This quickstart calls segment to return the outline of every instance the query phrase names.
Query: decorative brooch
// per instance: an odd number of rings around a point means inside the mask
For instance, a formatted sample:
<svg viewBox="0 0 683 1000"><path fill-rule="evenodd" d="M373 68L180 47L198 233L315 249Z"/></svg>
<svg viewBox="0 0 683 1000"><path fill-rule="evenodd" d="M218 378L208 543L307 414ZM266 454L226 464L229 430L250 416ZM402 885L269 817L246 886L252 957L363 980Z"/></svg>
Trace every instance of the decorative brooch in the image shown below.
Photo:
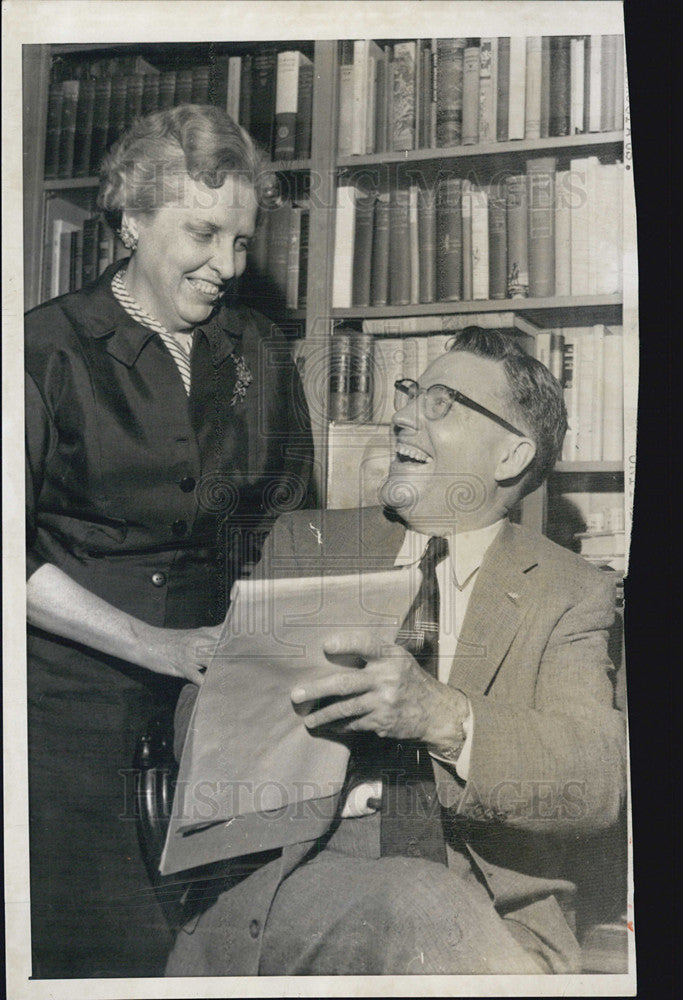
<svg viewBox="0 0 683 1000"><path fill-rule="evenodd" d="M253 377L243 357L233 354L232 356L237 372L237 377L230 405L234 406L239 402L245 399L247 387L253 382Z"/></svg>

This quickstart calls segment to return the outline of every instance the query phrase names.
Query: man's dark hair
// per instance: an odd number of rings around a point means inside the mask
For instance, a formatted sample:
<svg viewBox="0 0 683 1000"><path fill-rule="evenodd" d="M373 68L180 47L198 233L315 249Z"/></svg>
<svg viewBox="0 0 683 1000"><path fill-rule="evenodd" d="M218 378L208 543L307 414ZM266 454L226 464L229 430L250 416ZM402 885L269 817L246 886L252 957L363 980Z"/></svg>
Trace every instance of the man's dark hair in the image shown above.
<svg viewBox="0 0 683 1000"><path fill-rule="evenodd" d="M538 487L550 473L560 453L567 426L567 418L561 385L544 365L526 353L513 335L497 329L487 329L471 326L457 333L449 345L449 352L464 351L480 357L502 362L507 378L509 392L510 420L528 432L536 445L536 454L526 474L525 495Z"/></svg>

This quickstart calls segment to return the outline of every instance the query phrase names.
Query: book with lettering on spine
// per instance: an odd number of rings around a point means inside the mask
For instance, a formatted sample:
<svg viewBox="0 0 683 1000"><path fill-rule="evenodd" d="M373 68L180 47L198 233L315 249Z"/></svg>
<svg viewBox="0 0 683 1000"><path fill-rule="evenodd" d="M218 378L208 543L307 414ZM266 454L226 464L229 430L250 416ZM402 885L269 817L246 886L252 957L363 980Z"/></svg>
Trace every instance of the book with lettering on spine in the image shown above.
<svg viewBox="0 0 683 1000"><path fill-rule="evenodd" d="M479 106L480 72L480 50L478 45L469 45L465 48L463 58L463 90L462 145L468 145L477 144L479 137Z"/></svg>
<svg viewBox="0 0 683 1000"><path fill-rule="evenodd" d="M550 136L564 136L570 134L570 107L571 93L570 70L570 38L566 36L552 36L550 46L550 95L549 122Z"/></svg>
<svg viewBox="0 0 683 1000"><path fill-rule="evenodd" d="M462 197L462 180L458 178L439 178L437 187L436 204L437 248L437 300L442 301L456 301L462 299L463 247Z"/></svg>
<svg viewBox="0 0 683 1000"><path fill-rule="evenodd" d="M461 205L462 223L462 301L471 301L473 297L472 274L472 182L465 178L462 183Z"/></svg>
<svg viewBox="0 0 683 1000"><path fill-rule="evenodd" d="M373 152L375 136L375 109L376 105L375 82L376 78L375 61L383 58L383 53L379 46L371 39L360 39L353 42L353 99L351 125L351 153L362 155Z"/></svg>
<svg viewBox="0 0 683 1000"><path fill-rule="evenodd" d="M79 92L79 80L68 80L63 83L63 96L62 111L59 140L58 165L57 176L61 178L69 178L73 176L76 123Z"/></svg>
<svg viewBox="0 0 683 1000"><path fill-rule="evenodd" d="M95 88L95 107L91 143L89 175L94 176L99 174L101 162L107 147L107 139L109 124L109 118L112 88L112 80L108 77L101 77L96 79Z"/></svg>
<svg viewBox="0 0 683 1000"><path fill-rule="evenodd" d="M393 113L391 125L391 147L394 151L413 150L416 146L416 99L417 95L416 84L417 80L416 69L417 47L415 41L396 42L393 47Z"/></svg>
<svg viewBox="0 0 683 1000"><path fill-rule="evenodd" d="M417 198L418 226L419 260L419 303L429 303L435 301L436 295L436 249L437 245L436 226L436 190L432 187L419 187Z"/></svg>
<svg viewBox="0 0 683 1000"><path fill-rule="evenodd" d="M338 156L344 156L351 155L352 151L353 90L354 71L353 66L353 44L349 41L340 41L340 52L338 102L338 131L337 138Z"/></svg>
<svg viewBox="0 0 683 1000"><path fill-rule="evenodd" d="M299 77L297 101L297 112L295 136L295 149L294 154L296 159L308 159L311 154L312 130L312 118L314 71L313 63L310 59L306 62L302 62L299 67Z"/></svg>
<svg viewBox="0 0 683 1000"><path fill-rule="evenodd" d="M389 252L389 304L394 305L409 305L411 300L411 261L410 238L410 191L408 187L395 186L390 193L390 229Z"/></svg>
<svg viewBox="0 0 683 1000"><path fill-rule="evenodd" d="M491 183L489 193L489 297L496 300L505 299L507 295L507 215L504 183Z"/></svg>
<svg viewBox="0 0 683 1000"><path fill-rule="evenodd" d="M370 304L374 306L381 305L387 305L389 300L389 254L390 232L390 202L388 192L378 195L374 212L374 221L371 262Z"/></svg>
<svg viewBox="0 0 683 1000"><path fill-rule="evenodd" d="M529 36L526 40L525 112L525 129L524 138L529 139L540 138L541 132L542 75L542 36Z"/></svg>
<svg viewBox="0 0 683 1000"><path fill-rule="evenodd" d="M330 339L329 369L329 407L328 416L330 421L339 422L345 422L349 420L350 412L350 381L351 359L351 332L337 328Z"/></svg>
<svg viewBox="0 0 683 1000"><path fill-rule="evenodd" d="M373 380L374 376L373 353L374 337L371 335L354 331L350 337L349 403L348 408L348 419L353 422L362 423L370 422L373 417Z"/></svg>
<svg viewBox="0 0 683 1000"><path fill-rule="evenodd" d="M489 300L489 223L488 202L489 198L488 187L481 186L473 189L471 193L472 209L472 299L477 300Z"/></svg>
<svg viewBox="0 0 683 1000"><path fill-rule="evenodd" d="M508 297L513 298L522 298L528 296L529 280L528 255L528 220L527 197L527 180L525 175L515 175L507 179L506 186L508 264Z"/></svg>
<svg viewBox="0 0 683 1000"><path fill-rule="evenodd" d="M432 90L433 68L431 43L427 41L421 51L421 60L419 70L420 74L419 103L419 125L418 148L428 148L433 145L432 136L432 110L433 94Z"/></svg>
<svg viewBox="0 0 683 1000"><path fill-rule="evenodd" d="M507 140L525 139L526 99L526 37L511 36L509 54L509 95Z"/></svg>
<svg viewBox="0 0 683 1000"><path fill-rule="evenodd" d="M496 132L498 141L508 141L510 82L510 37L499 37L498 42L498 87L496 111Z"/></svg>
<svg viewBox="0 0 683 1000"><path fill-rule="evenodd" d="M555 296L555 177L556 159L552 157L539 157L527 160L526 164L528 185L527 195L528 207L528 253L529 275L529 296L543 298Z"/></svg>
<svg viewBox="0 0 683 1000"><path fill-rule="evenodd" d="M497 103L498 85L498 39L494 37L482 37L480 48L479 107L479 132L478 139L480 143L496 142Z"/></svg>
<svg viewBox="0 0 683 1000"><path fill-rule="evenodd" d="M252 136L267 154L272 157L273 151L273 129L275 113L277 58L276 48L269 46L262 46L252 54L250 104L250 131Z"/></svg>
<svg viewBox="0 0 683 1000"><path fill-rule="evenodd" d="M462 141L463 82L465 38L438 38L437 43L436 127L436 147L444 147L460 145Z"/></svg>
<svg viewBox="0 0 683 1000"><path fill-rule="evenodd" d="M356 212L353 257L352 294L352 306L370 306L370 296L372 247L376 193L358 195L355 205Z"/></svg>
<svg viewBox="0 0 683 1000"><path fill-rule="evenodd" d="M313 65L310 59L298 50L290 50L277 53L277 58L274 138L274 159L293 159L296 154L296 136L299 107L299 96L302 77L310 70L309 76L312 76Z"/></svg>

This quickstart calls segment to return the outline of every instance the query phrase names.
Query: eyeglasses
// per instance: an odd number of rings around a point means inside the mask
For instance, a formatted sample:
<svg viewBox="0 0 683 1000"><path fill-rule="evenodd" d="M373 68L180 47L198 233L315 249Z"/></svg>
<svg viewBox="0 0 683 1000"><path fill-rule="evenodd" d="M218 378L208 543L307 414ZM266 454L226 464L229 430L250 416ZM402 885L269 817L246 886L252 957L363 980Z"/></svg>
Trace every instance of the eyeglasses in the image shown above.
<svg viewBox="0 0 683 1000"><path fill-rule="evenodd" d="M424 394L425 399L424 412L427 419L438 420L444 418L449 412L454 402L458 403L484 415L515 435L523 437L527 435L493 412L456 390L440 384L434 384L426 388L421 388L417 382L411 379L406 378L395 381L394 406L396 410L403 408L407 401L411 401Z"/></svg>

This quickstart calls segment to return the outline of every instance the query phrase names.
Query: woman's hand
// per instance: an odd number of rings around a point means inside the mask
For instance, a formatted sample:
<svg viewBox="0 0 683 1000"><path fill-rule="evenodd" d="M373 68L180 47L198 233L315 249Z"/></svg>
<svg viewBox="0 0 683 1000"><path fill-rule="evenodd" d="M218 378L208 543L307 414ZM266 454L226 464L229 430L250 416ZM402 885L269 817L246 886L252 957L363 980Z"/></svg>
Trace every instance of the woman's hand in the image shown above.
<svg viewBox="0 0 683 1000"><path fill-rule="evenodd" d="M188 630L166 629L155 629L148 647L149 653L140 664L155 672L184 678L198 685L203 683L205 670L208 666L217 647L222 633L222 625L214 627L205 627Z"/></svg>

